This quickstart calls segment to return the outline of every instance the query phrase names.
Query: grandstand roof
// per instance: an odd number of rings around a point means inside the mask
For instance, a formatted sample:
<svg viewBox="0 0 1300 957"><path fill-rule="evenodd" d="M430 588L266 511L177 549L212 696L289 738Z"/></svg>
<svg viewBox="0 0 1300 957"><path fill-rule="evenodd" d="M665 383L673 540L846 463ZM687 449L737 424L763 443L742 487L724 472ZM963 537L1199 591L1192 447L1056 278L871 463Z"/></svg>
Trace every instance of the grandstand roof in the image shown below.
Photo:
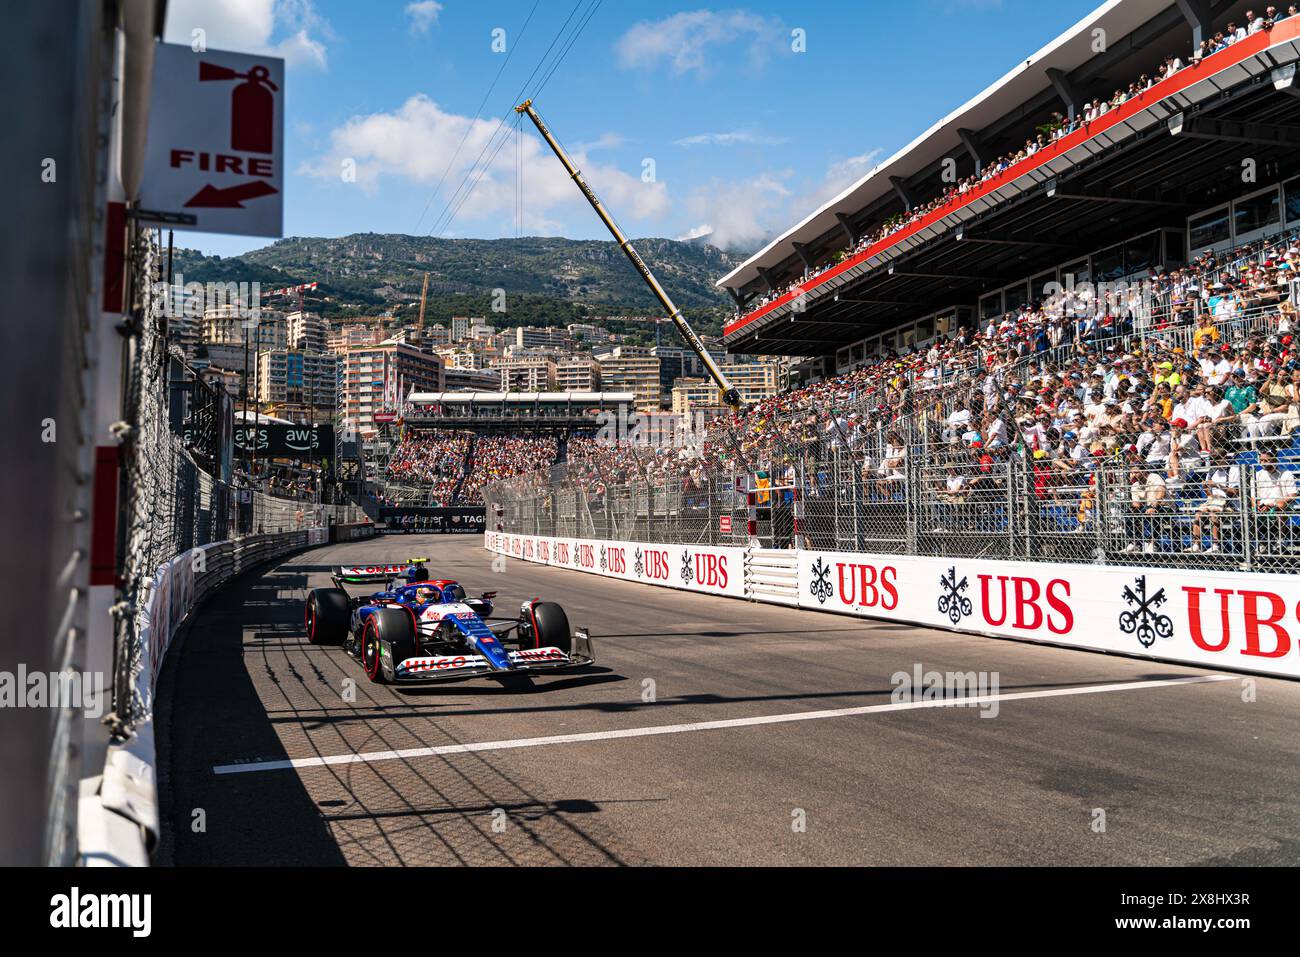
<svg viewBox="0 0 1300 957"><path fill-rule="evenodd" d="M760 277L759 267L771 268L795 254L793 242L809 242L838 226L837 214L851 214L894 189L891 177L907 177L918 173L961 145L958 129L979 130L1006 115L1049 84L1046 70L1057 69L1067 73L1097 56L1093 48L1093 31L1099 28L1112 40L1126 37L1160 12L1174 6L1175 0L1109 0L957 109L947 115L863 177L776 238L715 283L720 287L740 288Z"/></svg>
<svg viewBox="0 0 1300 957"><path fill-rule="evenodd" d="M634 392L503 392L455 391L431 393L411 393L407 401L414 404L426 404L437 403L450 404L563 403L583 403L632 404L636 399Z"/></svg>

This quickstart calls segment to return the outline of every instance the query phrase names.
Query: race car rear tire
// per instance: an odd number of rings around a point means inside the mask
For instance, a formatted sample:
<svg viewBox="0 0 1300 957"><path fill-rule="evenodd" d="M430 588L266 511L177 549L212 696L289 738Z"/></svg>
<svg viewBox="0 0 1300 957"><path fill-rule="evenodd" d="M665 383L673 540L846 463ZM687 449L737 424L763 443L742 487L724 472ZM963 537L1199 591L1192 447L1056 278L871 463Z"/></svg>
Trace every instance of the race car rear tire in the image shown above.
<svg viewBox="0 0 1300 957"><path fill-rule="evenodd" d="M415 617L407 607L387 607L378 609L367 618L361 639L361 659L364 670L373 683L387 683L393 679L393 671L398 663L415 656L417 652ZM381 650L384 645L389 646L390 656L386 665Z"/></svg>
<svg viewBox="0 0 1300 957"><path fill-rule="evenodd" d="M554 602L538 601L531 606L532 628L535 648L555 647L567 654L571 653L572 635L567 617L561 606Z"/></svg>
<svg viewBox="0 0 1300 957"><path fill-rule="evenodd" d="M343 642L350 626L351 612L347 594L339 588L321 588L310 591L305 604L304 621L309 643L320 645L335 645Z"/></svg>

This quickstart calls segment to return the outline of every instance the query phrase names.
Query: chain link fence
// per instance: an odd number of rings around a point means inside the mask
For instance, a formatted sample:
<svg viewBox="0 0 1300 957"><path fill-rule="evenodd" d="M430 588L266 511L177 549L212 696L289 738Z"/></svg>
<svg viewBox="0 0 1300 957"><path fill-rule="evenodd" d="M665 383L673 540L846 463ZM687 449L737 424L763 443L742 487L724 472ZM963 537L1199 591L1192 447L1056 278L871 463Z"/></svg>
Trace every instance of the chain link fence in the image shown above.
<svg viewBox="0 0 1300 957"><path fill-rule="evenodd" d="M1066 343L1006 362L993 374L977 374L988 358L972 352L928 380L891 381L817 405L715 420L690 446L670 448L571 442L577 458L548 470L495 483L485 488L489 526L511 533L679 544L745 545L1052 562L1120 563L1198 569L1293 572L1300 568L1300 520L1295 485L1300 473L1300 370L1277 369L1261 380L1258 397L1242 413L1222 407L1224 392L1190 381L1168 394L1220 406L1221 420L1161 421L1136 411L1105 413L1085 444L1062 424L1036 426L1032 406L1016 405L1018 385L1056 376L1105 355L1171 356L1189 362L1205 333L1192 324L1170 325L1143 322L1119 335ZM1239 347L1278 334L1278 310L1259 307L1213 323L1215 341ZM892 393L888 411L877 405L885 393ZM1002 438L986 444L990 428Z"/></svg>
<svg viewBox="0 0 1300 957"><path fill-rule="evenodd" d="M139 616L149 603L150 590L160 567L175 557L196 548L223 541L299 532L328 525L364 522L365 517L361 507L320 504L281 498L221 481L201 469L171 427L168 415L168 365L167 320L160 303L155 303L155 283L161 279L160 245L153 231L139 231L132 246L132 283L138 306L133 315L123 401L127 417L116 427L122 446L122 489L119 528L120 599L115 607L115 643L113 719L127 728L148 715L134 688L148 652L142 640Z"/></svg>

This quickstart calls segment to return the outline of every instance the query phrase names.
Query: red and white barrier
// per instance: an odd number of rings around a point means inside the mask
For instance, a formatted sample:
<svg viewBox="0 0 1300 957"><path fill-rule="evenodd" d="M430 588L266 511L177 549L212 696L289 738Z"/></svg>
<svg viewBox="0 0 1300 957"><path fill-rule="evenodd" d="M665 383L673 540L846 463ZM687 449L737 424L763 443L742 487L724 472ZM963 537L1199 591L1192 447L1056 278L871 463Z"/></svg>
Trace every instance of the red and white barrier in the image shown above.
<svg viewBox="0 0 1300 957"><path fill-rule="evenodd" d="M487 531L484 542L488 549L510 557L632 581L732 597L745 597L745 548L730 546L674 545L516 535Z"/></svg>
<svg viewBox="0 0 1300 957"><path fill-rule="evenodd" d="M487 532L487 549L511 557L641 582L866 617L1201 666L1300 679L1300 577L1284 574L1212 572L1094 565L996 561L800 550L789 553L797 564L797 594L792 598L788 589L758 588L748 577L770 575L764 564L750 561L746 548L589 541Z"/></svg>

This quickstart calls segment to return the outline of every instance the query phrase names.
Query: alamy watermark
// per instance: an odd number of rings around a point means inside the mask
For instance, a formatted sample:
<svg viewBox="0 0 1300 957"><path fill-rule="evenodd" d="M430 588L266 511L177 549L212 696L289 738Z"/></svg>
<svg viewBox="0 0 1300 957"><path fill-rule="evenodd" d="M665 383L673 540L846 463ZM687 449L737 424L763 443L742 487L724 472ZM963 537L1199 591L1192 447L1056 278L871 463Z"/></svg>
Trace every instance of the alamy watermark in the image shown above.
<svg viewBox="0 0 1300 957"><path fill-rule="evenodd" d="M202 318L208 313L217 312L229 317L243 319L247 325L255 326L262 316L260 282L231 282L185 283L183 274L178 272L171 282L162 281L152 284L152 309L155 316Z"/></svg>
<svg viewBox="0 0 1300 957"><path fill-rule="evenodd" d="M105 684L103 672L83 673L71 670L56 672L28 671L25 665L20 664L16 672L0 671L0 708L66 709L71 708L82 710L86 717L97 718L104 714Z"/></svg>
<svg viewBox="0 0 1300 957"><path fill-rule="evenodd" d="M952 672L924 671L922 663L915 663L911 672L899 671L892 675L890 681L895 686L890 699L895 703L926 701L941 701L945 707L978 707L981 711L980 718L995 718L999 711L1000 672L979 671Z"/></svg>

